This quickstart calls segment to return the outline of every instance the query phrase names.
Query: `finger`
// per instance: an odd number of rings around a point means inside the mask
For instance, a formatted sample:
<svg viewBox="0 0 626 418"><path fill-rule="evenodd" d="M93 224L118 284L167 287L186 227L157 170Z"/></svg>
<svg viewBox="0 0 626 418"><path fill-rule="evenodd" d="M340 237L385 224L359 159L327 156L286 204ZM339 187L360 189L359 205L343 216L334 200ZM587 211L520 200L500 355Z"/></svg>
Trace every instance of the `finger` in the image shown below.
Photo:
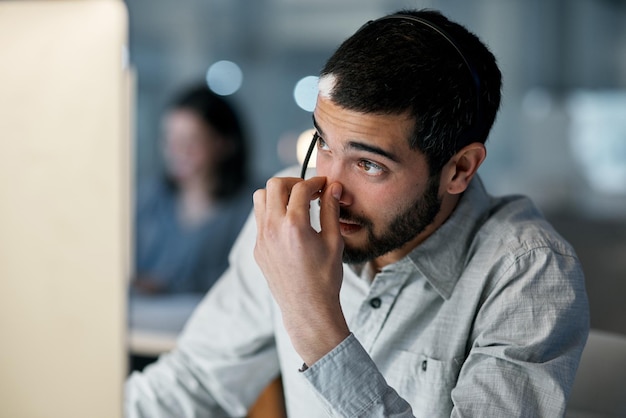
<svg viewBox="0 0 626 418"><path fill-rule="evenodd" d="M278 178L280 177L269 178L266 184L266 194L265 203L267 212L267 216L277 216L282 217L286 212L292 188L297 183L303 180L299 178L286 177Z"/></svg>
<svg viewBox="0 0 626 418"><path fill-rule="evenodd" d="M320 223L322 235L335 239L341 236L339 218L340 207L339 202L342 192L342 185L339 183L332 183L326 187L320 201Z"/></svg>
<svg viewBox="0 0 626 418"><path fill-rule="evenodd" d="M253 197L253 207L256 221L257 227L260 233L263 223L263 219L265 218L266 208L266 189L259 189L254 192Z"/></svg>
<svg viewBox="0 0 626 418"><path fill-rule="evenodd" d="M309 179L302 181L295 185L291 191L291 195L289 199L288 210L292 216L305 217L309 220L310 206L310 201L320 196L320 191L324 188L326 181L326 177L314 177Z"/></svg>

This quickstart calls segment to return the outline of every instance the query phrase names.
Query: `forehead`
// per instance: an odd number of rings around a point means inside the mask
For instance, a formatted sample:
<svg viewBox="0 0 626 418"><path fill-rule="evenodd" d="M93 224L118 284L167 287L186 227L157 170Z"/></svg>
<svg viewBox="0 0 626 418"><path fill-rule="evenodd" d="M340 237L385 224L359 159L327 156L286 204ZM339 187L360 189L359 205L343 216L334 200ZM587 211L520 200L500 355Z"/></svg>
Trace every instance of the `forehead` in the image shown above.
<svg viewBox="0 0 626 418"><path fill-rule="evenodd" d="M199 115L194 111L190 109L186 108L175 108L168 110L165 114L165 120L177 122L182 123L189 123L198 124L202 121Z"/></svg>
<svg viewBox="0 0 626 418"><path fill-rule="evenodd" d="M315 125L319 132L327 142L350 140L355 140L374 143L379 146L393 147L395 149L409 149L409 140L414 131L415 124L413 119L408 112L401 114L386 114L358 112L341 107L327 97L319 96L317 102L313 117Z"/></svg>

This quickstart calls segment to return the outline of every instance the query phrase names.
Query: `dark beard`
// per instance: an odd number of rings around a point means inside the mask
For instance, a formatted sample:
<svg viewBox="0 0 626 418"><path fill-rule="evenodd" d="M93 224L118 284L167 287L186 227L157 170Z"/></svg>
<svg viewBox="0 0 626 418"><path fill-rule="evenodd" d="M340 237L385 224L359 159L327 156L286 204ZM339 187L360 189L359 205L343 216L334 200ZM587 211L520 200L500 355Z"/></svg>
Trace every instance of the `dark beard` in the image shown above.
<svg viewBox="0 0 626 418"><path fill-rule="evenodd" d="M439 185L439 176L431 176L427 188L422 197L418 198L393 220L383 234L379 236L375 236L372 223L369 219L361 218L341 209L340 210L340 218L356 222L366 230L368 235L366 244L359 248L345 246L343 254L343 262L355 264L367 262L401 247L422 232L433 222L441 207L441 200L438 195Z"/></svg>

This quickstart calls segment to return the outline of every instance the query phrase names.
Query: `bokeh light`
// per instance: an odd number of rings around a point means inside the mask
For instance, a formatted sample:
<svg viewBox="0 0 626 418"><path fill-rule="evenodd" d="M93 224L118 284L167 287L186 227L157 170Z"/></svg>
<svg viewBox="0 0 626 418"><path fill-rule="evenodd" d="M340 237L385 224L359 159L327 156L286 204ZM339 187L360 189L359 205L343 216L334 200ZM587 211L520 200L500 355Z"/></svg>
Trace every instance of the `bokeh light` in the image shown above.
<svg viewBox="0 0 626 418"><path fill-rule="evenodd" d="M243 80L243 73L239 66L235 62L224 60L216 62L209 67L206 76L206 81L209 88L217 94L225 96L233 94L241 87Z"/></svg>
<svg viewBox="0 0 626 418"><path fill-rule="evenodd" d="M318 91L318 76L305 76L296 83L293 93L296 104L301 108L306 111L312 112L315 107Z"/></svg>
<svg viewBox="0 0 626 418"><path fill-rule="evenodd" d="M301 164L303 163L307 152L313 137L315 130L313 129L309 129L304 131L298 136L296 150L298 163ZM315 167L316 159L316 152L317 148L315 147L311 156L308 166L311 167Z"/></svg>

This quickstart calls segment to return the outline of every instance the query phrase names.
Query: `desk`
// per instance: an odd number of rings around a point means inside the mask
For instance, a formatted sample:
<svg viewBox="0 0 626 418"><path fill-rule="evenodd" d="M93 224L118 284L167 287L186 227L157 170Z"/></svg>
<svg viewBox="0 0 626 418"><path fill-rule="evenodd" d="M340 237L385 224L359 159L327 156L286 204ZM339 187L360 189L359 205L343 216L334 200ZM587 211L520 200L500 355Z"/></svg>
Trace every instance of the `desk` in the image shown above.
<svg viewBox="0 0 626 418"><path fill-rule="evenodd" d="M187 320L203 297L203 295L189 294L153 296L132 295L129 300L129 331L128 340L130 353L136 355L155 357L174 348L178 335L182 330Z"/></svg>

